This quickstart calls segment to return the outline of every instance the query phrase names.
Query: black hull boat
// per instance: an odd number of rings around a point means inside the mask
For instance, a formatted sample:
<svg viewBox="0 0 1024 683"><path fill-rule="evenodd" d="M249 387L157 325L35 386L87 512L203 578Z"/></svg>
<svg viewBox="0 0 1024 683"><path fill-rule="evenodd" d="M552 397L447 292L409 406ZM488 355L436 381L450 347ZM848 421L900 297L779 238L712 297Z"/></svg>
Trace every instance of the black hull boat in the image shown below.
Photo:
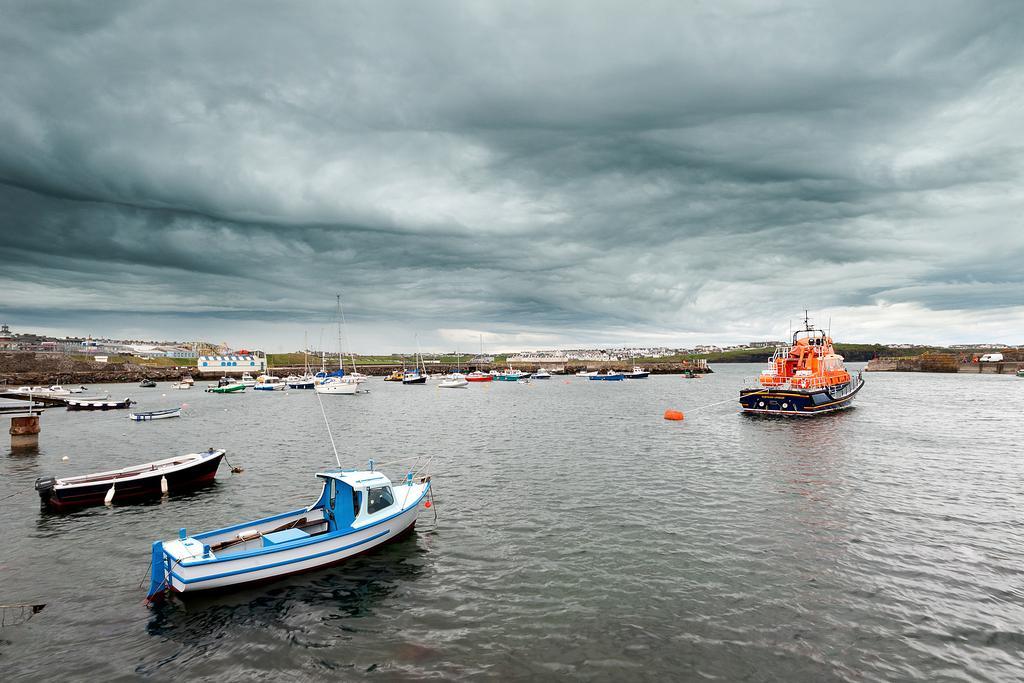
<svg viewBox="0 0 1024 683"><path fill-rule="evenodd" d="M44 505L57 510L64 510L108 503L124 503L162 497L160 496L194 489L213 482L220 463L225 454L225 450L211 450L204 453L195 453L133 466L117 470L65 478L45 477L36 480L35 487Z"/></svg>
<svg viewBox="0 0 1024 683"><path fill-rule="evenodd" d="M85 399L81 400L71 399L67 401L67 410L98 410L121 409L126 409L135 403L127 397L121 401L115 401L107 399Z"/></svg>
<svg viewBox="0 0 1024 683"><path fill-rule="evenodd" d="M791 389L746 389L740 391L740 402L743 412L753 414L810 416L842 410L851 406L855 396L864 385L864 381L859 375L846 384L813 390Z"/></svg>
<svg viewBox="0 0 1024 683"><path fill-rule="evenodd" d="M419 376L404 378L402 381L403 384L410 385L421 385L426 384L426 377L422 375L417 375Z"/></svg>

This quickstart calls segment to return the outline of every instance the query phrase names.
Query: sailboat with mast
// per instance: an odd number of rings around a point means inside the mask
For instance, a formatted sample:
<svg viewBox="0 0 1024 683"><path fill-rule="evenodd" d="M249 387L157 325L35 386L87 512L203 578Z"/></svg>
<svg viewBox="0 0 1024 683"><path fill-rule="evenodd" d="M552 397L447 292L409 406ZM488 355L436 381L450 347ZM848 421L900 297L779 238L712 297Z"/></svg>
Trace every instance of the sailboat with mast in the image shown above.
<svg viewBox="0 0 1024 683"><path fill-rule="evenodd" d="M308 334L304 339L304 371L302 376L290 375L284 379L289 389L313 389L315 385L315 378L309 366L308 351Z"/></svg>
<svg viewBox="0 0 1024 683"><path fill-rule="evenodd" d="M417 353L415 359L415 367L411 370L406 370L403 375L402 381L403 385L425 385L428 377L425 365L423 362L417 335Z"/></svg>
<svg viewBox="0 0 1024 683"><path fill-rule="evenodd" d="M342 319L340 293L337 297L338 317L338 370L325 375L320 383L314 386L315 392L319 394L329 394L352 395L359 393L358 383L354 378L346 376L343 367L342 334Z"/></svg>

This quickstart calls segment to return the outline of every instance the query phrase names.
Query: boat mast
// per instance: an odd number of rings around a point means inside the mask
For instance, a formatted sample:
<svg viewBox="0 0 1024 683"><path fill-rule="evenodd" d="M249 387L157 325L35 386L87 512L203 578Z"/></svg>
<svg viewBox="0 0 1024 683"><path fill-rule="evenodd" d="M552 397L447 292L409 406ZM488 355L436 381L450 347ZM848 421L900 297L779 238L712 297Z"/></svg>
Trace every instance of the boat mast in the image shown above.
<svg viewBox="0 0 1024 683"><path fill-rule="evenodd" d="M350 358L352 363L353 373L357 373L356 362L354 356L354 352L351 346L350 341L348 338L347 329L347 322L344 315L343 308L340 301L340 294L338 294L338 306L341 323L345 331L345 335L346 345L350 345Z"/></svg>
<svg viewBox="0 0 1024 683"><path fill-rule="evenodd" d="M342 336L342 332L340 312L341 310L340 293L336 295L338 312L337 322L338 330L339 358L338 356L339 366L339 370L343 372Z"/></svg>

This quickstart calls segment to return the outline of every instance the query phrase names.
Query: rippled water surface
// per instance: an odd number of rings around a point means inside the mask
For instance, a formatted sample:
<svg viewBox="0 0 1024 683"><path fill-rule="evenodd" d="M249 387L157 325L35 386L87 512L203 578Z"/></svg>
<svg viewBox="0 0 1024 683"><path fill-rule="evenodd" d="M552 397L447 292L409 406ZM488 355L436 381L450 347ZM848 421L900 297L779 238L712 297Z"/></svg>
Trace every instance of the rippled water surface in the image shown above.
<svg viewBox="0 0 1024 683"><path fill-rule="evenodd" d="M396 480L414 460L429 461L435 484L435 510L423 510L413 536L340 566L249 589L148 609L142 605L150 543L184 527L200 532L312 503L319 491L313 472L334 463L317 400L311 392L218 395L118 385L106 389L140 400L144 410L188 402L188 415L178 420L133 424L122 413L45 412L38 453L5 453L0 482L0 500L0 603L46 602L47 608L24 624L0 628L0 677L11 679L312 679L515 678L789 680L1020 679L1024 636L1024 499L1020 472L1024 380L1002 376L871 374L852 411L806 421L739 416L733 402L699 408L734 396L754 366L720 365L716 374L696 381L667 376L616 384L561 377L528 385L497 383L453 391L372 381L370 395L323 397L344 466L362 466L369 457ZM31 487L37 475L88 473L210 447L224 447L245 473L232 475L223 467L214 487L147 505L89 509L64 516L43 512ZM683 423L662 420L667 407L687 412Z"/></svg>

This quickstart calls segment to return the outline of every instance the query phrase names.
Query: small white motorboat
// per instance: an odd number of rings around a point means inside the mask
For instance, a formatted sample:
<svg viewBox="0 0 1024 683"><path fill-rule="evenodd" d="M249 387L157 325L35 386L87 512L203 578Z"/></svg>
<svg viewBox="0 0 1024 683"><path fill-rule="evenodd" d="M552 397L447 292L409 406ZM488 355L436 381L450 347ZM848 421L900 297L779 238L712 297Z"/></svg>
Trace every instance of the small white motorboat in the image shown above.
<svg viewBox="0 0 1024 683"><path fill-rule="evenodd" d="M629 371L622 373L625 379L644 379L649 377L650 372L638 366L634 366L631 371Z"/></svg>
<svg viewBox="0 0 1024 683"><path fill-rule="evenodd" d="M182 390L187 390L193 388L193 383L183 382L179 382L171 385L171 389Z"/></svg>
<svg viewBox="0 0 1024 683"><path fill-rule="evenodd" d="M330 376L324 379L321 383L314 386L314 391L318 394L354 395L360 392L358 384L355 380L351 379L347 376L344 377Z"/></svg>
<svg viewBox="0 0 1024 683"><path fill-rule="evenodd" d="M600 371L580 371L576 373L575 372L575 376L580 377L587 377L587 378L598 375Z"/></svg>
<svg viewBox="0 0 1024 683"><path fill-rule="evenodd" d="M461 373L451 373L443 378L437 385L440 388L463 388L467 387L469 383L466 377Z"/></svg>
<svg viewBox="0 0 1024 683"><path fill-rule="evenodd" d="M540 380L545 379L549 379L553 376L546 369L540 368L537 372L533 374L533 378Z"/></svg>
<svg viewBox="0 0 1024 683"><path fill-rule="evenodd" d="M246 387L253 387L257 384L257 379L250 374L246 372L240 377L242 378L238 381Z"/></svg>
<svg viewBox="0 0 1024 683"><path fill-rule="evenodd" d="M254 391L281 391L288 387L286 383L282 378L269 375L261 375L252 387Z"/></svg>
<svg viewBox="0 0 1024 683"><path fill-rule="evenodd" d="M181 407L163 410L142 412L129 412L128 419L139 422L181 417Z"/></svg>
<svg viewBox="0 0 1024 683"><path fill-rule="evenodd" d="M24 394L28 394L41 397L62 397L71 395L73 393L81 393L81 389L74 390L65 388L60 385L52 385L48 387L42 386L24 386L13 389L14 393Z"/></svg>
<svg viewBox="0 0 1024 683"><path fill-rule="evenodd" d="M398 538L413 528L421 505L431 489L430 476L414 481L411 471L397 487L383 474L373 470L372 460L368 471L332 469L315 474L324 483L318 501L309 506L258 520L190 536L185 529L180 529L178 538L152 543L151 580L147 600L155 603L167 593L182 594L266 581L335 564Z"/></svg>

